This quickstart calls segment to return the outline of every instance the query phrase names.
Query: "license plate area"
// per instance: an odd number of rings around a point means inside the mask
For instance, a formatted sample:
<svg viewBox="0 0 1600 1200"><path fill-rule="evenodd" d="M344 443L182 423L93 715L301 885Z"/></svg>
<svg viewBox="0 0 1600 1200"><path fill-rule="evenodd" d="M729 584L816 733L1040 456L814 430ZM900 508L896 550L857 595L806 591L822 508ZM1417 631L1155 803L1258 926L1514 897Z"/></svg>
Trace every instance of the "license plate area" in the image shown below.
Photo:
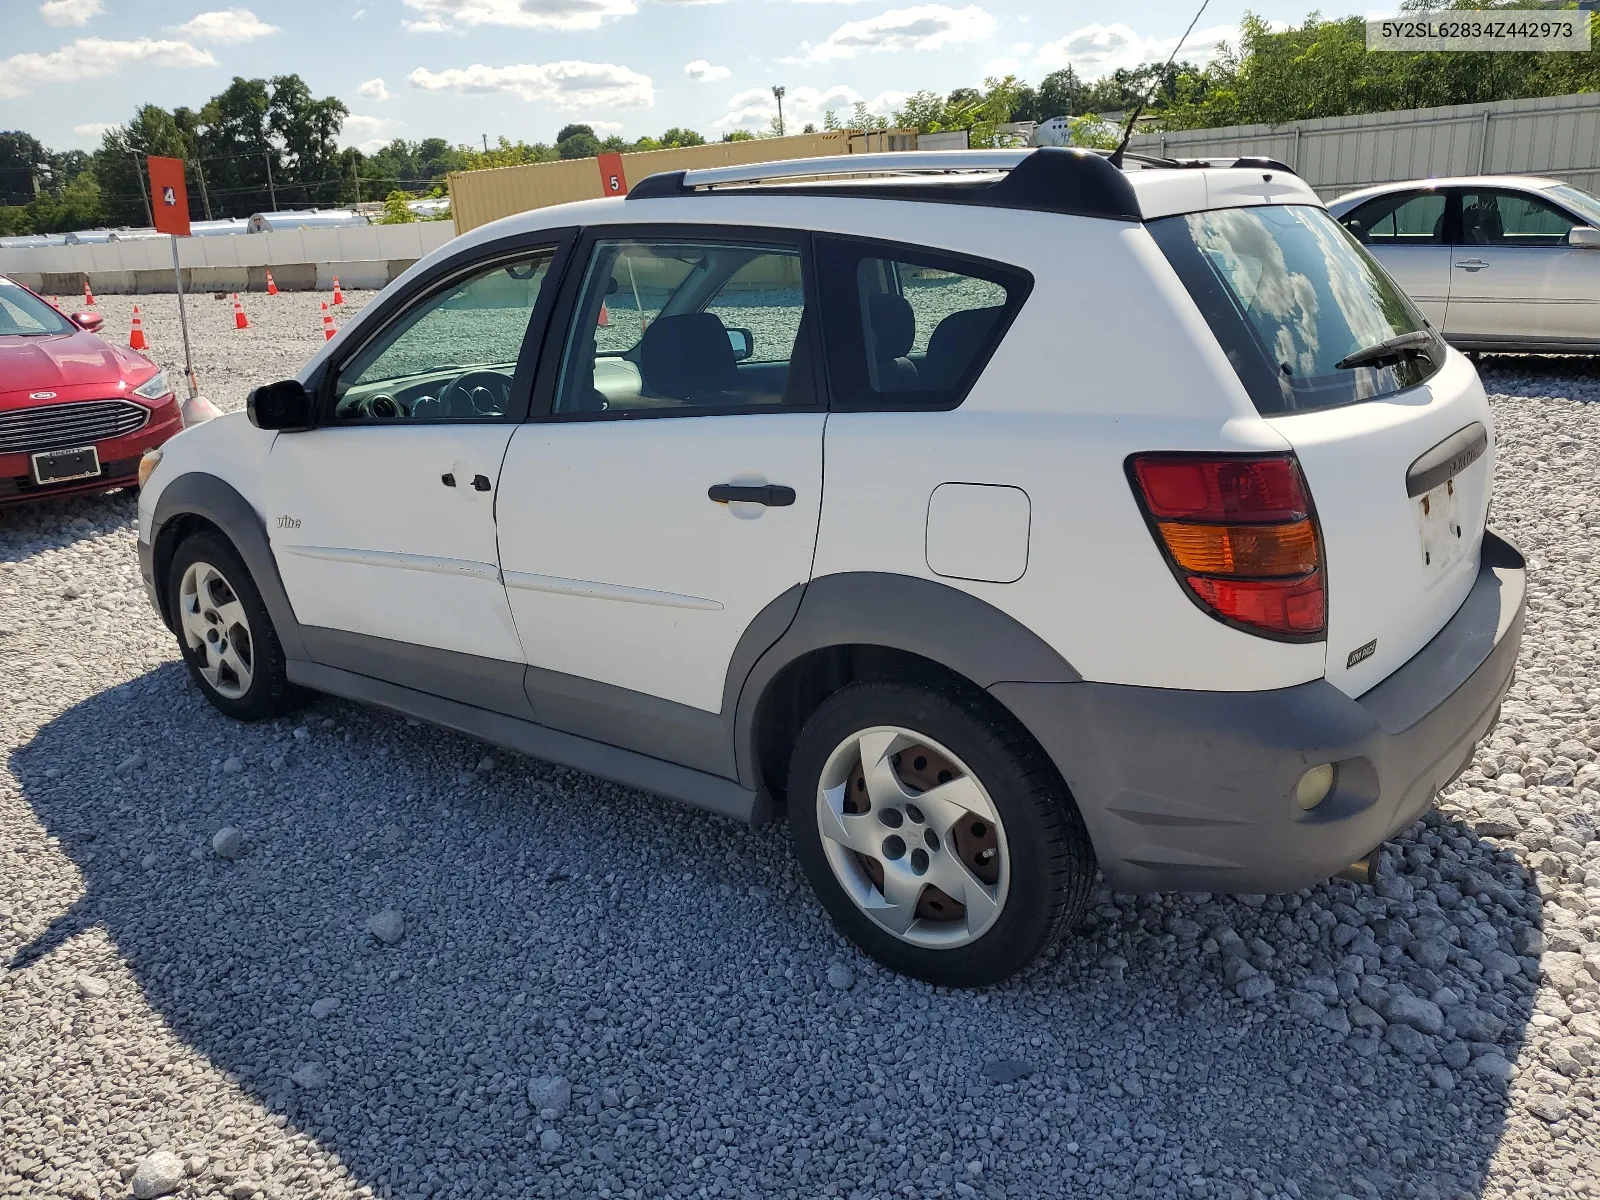
<svg viewBox="0 0 1600 1200"><path fill-rule="evenodd" d="M1463 555L1464 543L1460 512L1460 500L1455 480L1451 478L1412 500L1413 510L1419 532L1424 570L1429 578L1443 575Z"/></svg>
<svg viewBox="0 0 1600 1200"><path fill-rule="evenodd" d="M33 482L41 485L96 477L102 472L96 447L87 447L35 453L31 457Z"/></svg>

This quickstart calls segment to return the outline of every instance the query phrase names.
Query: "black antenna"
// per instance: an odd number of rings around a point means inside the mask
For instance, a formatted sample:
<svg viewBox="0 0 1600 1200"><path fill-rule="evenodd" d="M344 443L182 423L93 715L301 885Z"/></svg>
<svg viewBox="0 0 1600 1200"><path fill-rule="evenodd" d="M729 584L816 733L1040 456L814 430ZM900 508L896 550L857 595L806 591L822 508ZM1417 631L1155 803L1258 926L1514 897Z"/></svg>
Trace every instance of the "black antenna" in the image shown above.
<svg viewBox="0 0 1600 1200"><path fill-rule="evenodd" d="M1121 169L1124 154L1131 140L1136 122L1151 97L1160 86L1182 46L1209 4L1209 0L1202 0L1200 7L1164 65L1146 95L1140 98L1129 118L1119 145L1109 158L1110 164Z"/></svg>

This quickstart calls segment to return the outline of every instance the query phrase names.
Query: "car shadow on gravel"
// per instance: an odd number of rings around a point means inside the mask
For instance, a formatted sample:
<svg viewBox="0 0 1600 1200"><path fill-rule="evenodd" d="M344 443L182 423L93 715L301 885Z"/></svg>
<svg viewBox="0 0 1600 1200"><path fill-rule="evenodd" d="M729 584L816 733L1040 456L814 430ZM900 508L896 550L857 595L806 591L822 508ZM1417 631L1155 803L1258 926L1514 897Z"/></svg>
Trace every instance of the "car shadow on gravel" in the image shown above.
<svg viewBox="0 0 1600 1200"><path fill-rule="evenodd" d="M0 947L12 971L27 971L84 929L104 927L148 1002L170 1029L250 1096L320 1144L328 1193L364 1183L381 1195L1195 1196L1408 1197L1477 1196L1511 1116L1510 1082L1472 1060L1514 1062L1532 1009L1535 959L1504 959L1539 917L1538 894L1514 859L1437 815L1393 846L1382 895L1341 882L1285 898L1098 897L1087 926L1020 979L983 993L948 992L892 976L850 951L826 924L794 865L783 826L753 830L386 714L323 698L293 720L240 727L210 710L174 663L70 707L10 757L23 797L84 878L81 898L24 947ZM530 1103L529 1082L544 1075L572 1082L571 1110ZM203 1142L176 1110L153 1118L174 1142ZM391 945L366 926L383 909L399 913L404 929ZM242 830L241 853L226 860L210 848L221 826ZM264 1179L267 1194L308 1194L309 1176ZM280 1152L277 1172L305 1166Z"/></svg>

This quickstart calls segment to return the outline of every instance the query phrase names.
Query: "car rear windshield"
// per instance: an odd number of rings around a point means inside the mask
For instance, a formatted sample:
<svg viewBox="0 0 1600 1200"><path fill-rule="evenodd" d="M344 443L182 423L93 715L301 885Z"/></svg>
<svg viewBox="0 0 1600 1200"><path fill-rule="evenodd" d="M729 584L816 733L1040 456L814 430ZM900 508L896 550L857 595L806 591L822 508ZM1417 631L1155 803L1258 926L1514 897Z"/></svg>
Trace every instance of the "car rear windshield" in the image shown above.
<svg viewBox="0 0 1600 1200"><path fill-rule="evenodd" d="M1154 220L1147 225L1205 318L1262 415L1323 408L1379 398L1414 386L1434 374L1444 362L1444 346L1438 337L1367 366L1344 363L1350 355L1428 327L1422 315L1370 255L1323 208L1312 206L1262 206L1213 210Z"/></svg>
<svg viewBox="0 0 1600 1200"><path fill-rule="evenodd" d="M6 278L0 276L0 336L11 335L37 336L72 332L76 327L54 308L30 292Z"/></svg>

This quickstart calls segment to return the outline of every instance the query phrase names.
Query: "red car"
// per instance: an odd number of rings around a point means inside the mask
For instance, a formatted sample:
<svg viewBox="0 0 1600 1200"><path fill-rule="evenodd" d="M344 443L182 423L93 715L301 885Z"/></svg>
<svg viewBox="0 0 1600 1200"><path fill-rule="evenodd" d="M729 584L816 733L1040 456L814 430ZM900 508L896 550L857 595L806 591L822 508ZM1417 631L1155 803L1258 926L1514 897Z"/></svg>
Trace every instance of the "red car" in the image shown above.
<svg viewBox="0 0 1600 1200"><path fill-rule="evenodd" d="M162 370L142 354L108 344L95 333L103 319L88 311L68 318L33 292L0 274L0 504L54 495L99 491L135 485L141 456L183 429L179 403Z"/></svg>

